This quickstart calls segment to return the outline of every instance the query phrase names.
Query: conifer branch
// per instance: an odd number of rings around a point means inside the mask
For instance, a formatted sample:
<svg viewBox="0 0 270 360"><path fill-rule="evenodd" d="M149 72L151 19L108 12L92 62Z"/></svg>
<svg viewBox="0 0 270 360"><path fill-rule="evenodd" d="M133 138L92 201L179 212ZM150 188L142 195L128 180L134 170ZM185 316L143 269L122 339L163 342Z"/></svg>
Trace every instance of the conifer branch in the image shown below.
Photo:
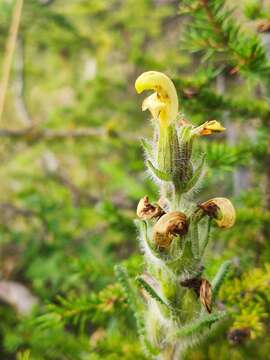
<svg viewBox="0 0 270 360"><path fill-rule="evenodd" d="M221 52L227 55L227 62L234 67L233 72L241 71L243 74L247 73L255 75L264 81L266 76L270 74L270 64L265 49L257 35L248 35L241 27L233 16L233 12L227 8L223 0L199 0L198 5L194 10L190 7L190 14L193 20L190 24L190 29L187 35L187 42L192 49L193 44L196 50L204 50L209 53L209 56ZM188 4L191 2L187 0L183 2Z"/></svg>

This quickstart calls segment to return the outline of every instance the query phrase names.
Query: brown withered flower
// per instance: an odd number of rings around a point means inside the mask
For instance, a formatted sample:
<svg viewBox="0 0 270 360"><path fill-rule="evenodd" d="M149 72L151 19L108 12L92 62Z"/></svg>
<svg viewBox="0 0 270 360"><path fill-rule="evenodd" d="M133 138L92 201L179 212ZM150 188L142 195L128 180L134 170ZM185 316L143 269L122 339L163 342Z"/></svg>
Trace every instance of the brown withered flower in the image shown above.
<svg viewBox="0 0 270 360"><path fill-rule="evenodd" d="M153 239L155 243L158 247L166 248L170 246L171 243L175 236L179 235L181 236L186 234L188 230L188 222L187 218L185 214L177 211L176 211L165 214L161 217L153 227Z"/></svg>
<svg viewBox="0 0 270 360"><path fill-rule="evenodd" d="M234 207L229 199L220 197L216 198L214 198L207 201L199 205L198 206L209 216L214 218L218 226L218 227L227 229L232 227L235 223L236 215Z"/></svg>
<svg viewBox="0 0 270 360"><path fill-rule="evenodd" d="M250 338L250 333L251 335L250 329L246 327L242 328L235 328L230 330L228 334L228 338L229 342L233 345L237 345L242 344L248 339Z"/></svg>
<svg viewBox="0 0 270 360"><path fill-rule="evenodd" d="M259 33L263 33L270 32L270 21L267 19L266 19L259 21L257 24L257 30Z"/></svg>
<svg viewBox="0 0 270 360"><path fill-rule="evenodd" d="M191 278L186 278L180 281L180 285L187 288L192 289L193 289L197 296L199 297L200 293L201 280L203 280L199 277L193 277Z"/></svg>
<svg viewBox="0 0 270 360"><path fill-rule="evenodd" d="M139 202L137 208L137 215L140 219L144 220L148 220L161 217L165 213L162 208L158 205L154 205L149 202L148 196L144 196Z"/></svg>
<svg viewBox="0 0 270 360"><path fill-rule="evenodd" d="M212 287L210 283L207 279L201 279L200 290L200 300L203 305L206 309L208 313L211 313L212 309Z"/></svg>

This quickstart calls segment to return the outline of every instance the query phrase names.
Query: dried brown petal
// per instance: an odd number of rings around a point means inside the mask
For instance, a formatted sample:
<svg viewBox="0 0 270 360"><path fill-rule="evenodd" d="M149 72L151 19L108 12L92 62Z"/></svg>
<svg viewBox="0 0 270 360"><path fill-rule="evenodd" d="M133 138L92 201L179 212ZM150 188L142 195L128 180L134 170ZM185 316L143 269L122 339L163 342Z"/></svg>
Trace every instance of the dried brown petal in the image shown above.
<svg viewBox="0 0 270 360"><path fill-rule="evenodd" d="M200 300L201 302L208 312L209 313L211 313L212 309L212 287L210 283L207 279L201 279L200 292Z"/></svg>
<svg viewBox="0 0 270 360"><path fill-rule="evenodd" d="M194 290L197 296L199 296L200 292L201 278L199 277L195 277L191 278L187 278L180 281L180 285L187 288L192 289Z"/></svg>
<svg viewBox="0 0 270 360"><path fill-rule="evenodd" d="M157 246L161 247L166 248L170 245L175 236L180 235L186 235L188 228L188 222L187 218L185 214L177 211L171 212L164 215L157 221L153 228L153 239Z"/></svg>
<svg viewBox="0 0 270 360"><path fill-rule="evenodd" d="M223 228L229 228L233 226L235 222L236 216L235 210L234 207L229 199L220 197L218 198L214 198L207 201L199 205L200 208L209 216L215 218L216 224L217 222L218 227Z"/></svg>
<svg viewBox="0 0 270 360"><path fill-rule="evenodd" d="M140 200L137 207L137 215L140 219L147 220L154 218L157 218L161 216L165 213L161 207L157 205L152 205L149 201L148 196L146 196Z"/></svg>

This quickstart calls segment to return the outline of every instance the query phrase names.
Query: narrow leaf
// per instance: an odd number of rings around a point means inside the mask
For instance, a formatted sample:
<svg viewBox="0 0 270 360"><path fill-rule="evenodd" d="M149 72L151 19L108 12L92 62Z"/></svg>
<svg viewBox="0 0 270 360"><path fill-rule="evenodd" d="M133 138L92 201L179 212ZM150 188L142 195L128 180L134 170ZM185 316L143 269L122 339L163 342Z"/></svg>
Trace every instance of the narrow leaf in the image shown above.
<svg viewBox="0 0 270 360"><path fill-rule="evenodd" d="M210 232L211 228L212 220L210 217L207 217L206 231L202 239L200 239L200 256L202 257L207 246L209 241L210 236Z"/></svg>
<svg viewBox="0 0 270 360"><path fill-rule="evenodd" d="M227 275L231 265L231 261L227 261L223 262L218 271L212 282L212 297L213 301L214 301L216 297L223 282Z"/></svg>
<svg viewBox="0 0 270 360"><path fill-rule="evenodd" d="M200 333L211 326L212 325L226 316L226 312L221 312L215 314L205 315L201 317L197 320L186 325L181 328L174 334L174 338L179 338L186 337Z"/></svg>
<svg viewBox="0 0 270 360"><path fill-rule="evenodd" d="M146 164L147 166L154 175L159 179L165 181L171 181L171 177L170 175L165 173L154 167L154 166L151 161L147 161Z"/></svg>
<svg viewBox="0 0 270 360"><path fill-rule="evenodd" d="M205 155L201 158L201 162L200 163L195 170L193 175L192 177L186 185L185 188L186 191L191 189L195 186L199 179L200 179L205 162Z"/></svg>
<svg viewBox="0 0 270 360"><path fill-rule="evenodd" d="M147 339L146 334L144 322L144 317L140 309L134 290L131 285L128 275L125 269L121 265L116 265L115 270L116 276L122 287L124 291L127 300L130 307L133 312L136 322L137 329L144 349L147 354L152 357L158 354L157 350L153 347Z"/></svg>
<svg viewBox="0 0 270 360"><path fill-rule="evenodd" d="M152 147L149 141L147 141L147 140L143 138L139 141L141 141L141 144L144 150L147 157L149 158L153 158L153 154Z"/></svg>
<svg viewBox="0 0 270 360"><path fill-rule="evenodd" d="M143 287L151 297L161 304L166 306L169 307L169 306L166 302L157 292L146 280L141 277L139 277L138 276L137 281L141 287Z"/></svg>
<svg viewBox="0 0 270 360"><path fill-rule="evenodd" d="M194 219L192 219L190 225L191 243L192 252L195 259L197 259L199 256L199 239L198 226L198 222Z"/></svg>
<svg viewBox="0 0 270 360"><path fill-rule="evenodd" d="M122 287L128 303L132 311L136 311L137 306L137 302L136 295L130 283L130 281L128 275L126 271L122 266L118 265L116 265L115 268L115 273L118 280Z"/></svg>

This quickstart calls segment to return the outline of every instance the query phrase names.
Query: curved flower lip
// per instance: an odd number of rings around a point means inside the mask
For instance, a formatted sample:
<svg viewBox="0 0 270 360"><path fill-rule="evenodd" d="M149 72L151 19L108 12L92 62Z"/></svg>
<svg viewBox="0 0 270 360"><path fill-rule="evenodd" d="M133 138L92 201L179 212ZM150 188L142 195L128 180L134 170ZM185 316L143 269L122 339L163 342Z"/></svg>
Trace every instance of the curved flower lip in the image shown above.
<svg viewBox="0 0 270 360"><path fill-rule="evenodd" d="M157 86L160 86L162 81L171 81L166 75L160 72L154 71L148 71L143 73L136 79L135 84L135 88L136 90L139 94L146 90L156 90Z"/></svg>
<svg viewBox="0 0 270 360"><path fill-rule="evenodd" d="M154 119L158 119L162 125L167 125L176 119L178 112L178 99L175 87L172 81L164 74L160 72L154 71L149 71L140 75L137 79L135 83L135 88L138 93L141 93L146 90L155 90L154 94L151 95L145 99L142 105L142 110L144 111L148 109L151 113Z"/></svg>

